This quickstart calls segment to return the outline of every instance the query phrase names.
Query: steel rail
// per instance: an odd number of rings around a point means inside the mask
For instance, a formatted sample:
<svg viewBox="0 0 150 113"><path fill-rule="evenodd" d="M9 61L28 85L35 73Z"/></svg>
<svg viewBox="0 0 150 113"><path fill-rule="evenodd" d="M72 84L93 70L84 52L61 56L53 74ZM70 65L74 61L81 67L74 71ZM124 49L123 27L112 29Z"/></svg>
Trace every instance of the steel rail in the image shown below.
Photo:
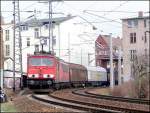
<svg viewBox="0 0 150 113"><path fill-rule="evenodd" d="M118 96L104 95L99 94L91 93L88 91L81 92L81 90L75 90L73 91L72 92L72 93L77 95L91 97L91 98L104 99L117 101L126 102L139 104L143 104L150 105L150 100L138 99L132 98L120 97Z"/></svg>
<svg viewBox="0 0 150 113"><path fill-rule="evenodd" d="M92 107L93 106L80 105L83 103L78 103L78 104L73 102L69 100L68 102L67 100L68 104L67 102L66 104L66 100L60 99L56 97L52 96L50 96L51 98L58 99L58 101L51 100L42 98L32 94L31 97L37 100L47 103L51 104L65 107L75 109L84 111L88 112L97 113L122 113L119 111L111 110L102 108ZM60 102L60 100L63 101L65 101L65 104L64 102Z"/></svg>
<svg viewBox="0 0 150 113"><path fill-rule="evenodd" d="M85 91L86 94L92 95L98 98L108 99L118 101L131 102L129 103L143 104L150 105L150 100L139 99L133 98L121 97L117 96L105 95L101 95L88 92L90 91Z"/></svg>
<svg viewBox="0 0 150 113"><path fill-rule="evenodd" d="M124 112L127 113L125 112L129 113L127 112L131 113L129 112L134 113L145 113L145 111L141 110L127 108L123 108L112 106L106 105L96 104L91 102L85 101L87 102L75 100L73 99L69 99L63 98L53 95L49 95L50 97L60 100L69 102L83 105L87 105L87 106L100 108L112 110Z"/></svg>

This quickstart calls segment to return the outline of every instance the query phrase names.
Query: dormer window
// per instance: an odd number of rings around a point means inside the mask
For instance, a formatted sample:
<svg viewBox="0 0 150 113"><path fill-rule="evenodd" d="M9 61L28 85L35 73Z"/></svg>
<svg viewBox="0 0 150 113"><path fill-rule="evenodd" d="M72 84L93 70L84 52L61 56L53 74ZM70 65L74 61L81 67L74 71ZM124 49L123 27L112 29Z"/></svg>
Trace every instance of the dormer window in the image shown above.
<svg viewBox="0 0 150 113"><path fill-rule="evenodd" d="M26 25L22 25L21 27L21 31L25 31L28 30L28 26Z"/></svg>

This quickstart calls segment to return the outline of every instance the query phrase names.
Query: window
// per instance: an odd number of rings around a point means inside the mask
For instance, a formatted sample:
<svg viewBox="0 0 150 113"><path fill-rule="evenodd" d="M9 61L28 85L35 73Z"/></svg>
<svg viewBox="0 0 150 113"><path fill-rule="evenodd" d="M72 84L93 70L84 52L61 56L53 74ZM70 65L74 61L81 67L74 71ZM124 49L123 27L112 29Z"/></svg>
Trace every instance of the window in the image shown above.
<svg viewBox="0 0 150 113"><path fill-rule="evenodd" d="M145 56L147 56L147 49L145 49Z"/></svg>
<svg viewBox="0 0 150 113"><path fill-rule="evenodd" d="M146 18L144 21L144 27L146 27Z"/></svg>
<svg viewBox="0 0 150 113"><path fill-rule="evenodd" d="M35 52L39 52L39 45L35 45Z"/></svg>
<svg viewBox="0 0 150 113"><path fill-rule="evenodd" d="M39 29L37 28L34 29L34 34L35 38L39 38Z"/></svg>
<svg viewBox="0 0 150 113"><path fill-rule="evenodd" d="M29 48L30 44L30 38L27 38L27 45Z"/></svg>
<svg viewBox="0 0 150 113"><path fill-rule="evenodd" d="M29 61L29 65L34 66L53 66L54 62L53 64L53 59L49 58L43 58L45 57L41 58L36 57L34 58L30 58Z"/></svg>
<svg viewBox="0 0 150 113"><path fill-rule="evenodd" d="M5 55L8 56L10 55L10 45L6 45L5 47L6 51Z"/></svg>
<svg viewBox="0 0 150 113"><path fill-rule="evenodd" d="M146 43L147 42L147 38L146 33L145 31L144 38L144 42Z"/></svg>
<svg viewBox="0 0 150 113"><path fill-rule="evenodd" d="M136 50L130 50L130 60L132 60L136 58Z"/></svg>
<svg viewBox="0 0 150 113"><path fill-rule="evenodd" d="M130 33L130 43L136 43L136 33Z"/></svg>
<svg viewBox="0 0 150 113"><path fill-rule="evenodd" d="M21 31L24 31L28 30L28 26L27 25L23 25L22 27L21 25Z"/></svg>
<svg viewBox="0 0 150 113"><path fill-rule="evenodd" d="M9 30L5 30L5 41L8 41L9 39Z"/></svg>
<svg viewBox="0 0 150 113"><path fill-rule="evenodd" d="M128 20L128 27L132 28L133 27L137 27L138 25L138 20Z"/></svg>
<svg viewBox="0 0 150 113"><path fill-rule="evenodd" d="M128 27L132 27L132 21L130 20L128 20Z"/></svg>

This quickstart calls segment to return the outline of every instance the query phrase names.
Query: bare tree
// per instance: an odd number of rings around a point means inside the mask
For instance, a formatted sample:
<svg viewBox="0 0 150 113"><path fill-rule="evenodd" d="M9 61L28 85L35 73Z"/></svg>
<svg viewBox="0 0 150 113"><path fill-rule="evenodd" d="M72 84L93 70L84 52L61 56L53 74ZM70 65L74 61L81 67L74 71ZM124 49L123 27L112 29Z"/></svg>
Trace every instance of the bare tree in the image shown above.
<svg viewBox="0 0 150 113"><path fill-rule="evenodd" d="M137 98L144 98L149 96L149 83L150 85L149 80L150 76L149 65L150 67L149 62L149 55L136 55L131 61L131 72L133 80L135 90Z"/></svg>

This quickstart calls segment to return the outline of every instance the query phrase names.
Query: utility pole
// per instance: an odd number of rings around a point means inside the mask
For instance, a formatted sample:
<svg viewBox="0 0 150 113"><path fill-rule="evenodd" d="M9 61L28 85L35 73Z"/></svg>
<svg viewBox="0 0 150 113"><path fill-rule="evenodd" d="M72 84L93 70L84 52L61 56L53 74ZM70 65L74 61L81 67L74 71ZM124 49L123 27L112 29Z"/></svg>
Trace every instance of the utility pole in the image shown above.
<svg viewBox="0 0 150 113"><path fill-rule="evenodd" d="M50 15L51 11L50 13L51 7L51 1L50 0L48 1L49 5L49 53L51 50L51 28L50 27L52 22L51 21L51 13Z"/></svg>
<svg viewBox="0 0 150 113"><path fill-rule="evenodd" d="M13 37L14 37L13 44L13 90L15 93L15 74L17 71L19 75L20 74L21 75L20 86L22 89L23 87L22 80L23 76L22 78L23 74L22 67L22 40L21 36L20 23L20 13L19 4L19 0L14 0L13 2L14 6L13 13L14 19L13 34L14 32Z"/></svg>
<svg viewBox="0 0 150 113"><path fill-rule="evenodd" d="M71 55L70 51L71 53L70 48L70 33L68 33L68 54L69 54L68 58L68 62L70 62L70 53Z"/></svg>
<svg viewBox="0 0 150 113"><path fill-rule="evenodd" d="M90 66L90 53L88 53L88 66Z"/></svg>
<svg viewBox="0 0 150 113"><path fill-rule="evenodd" d="M58 39L59 43L58 41L59 45L58 44L59 47L59 59L60 57L60 25L58 23Z"/></svg>
<svg viewBox="0 0 150 113"><path fill-rule="evenodd" d="M52 14L53 13L52 6L52 0L51 1L51 39L52 45L51 43L52 47L52 51L54 54L53 41L53 37L54 39L53 34L53 26L52 17L53 19Z"/></svg>
<svg viewBox="0 0 150 113"><path fill-rule="evenodd" d="M93 55L93 53L88 53L88 66L90 66L90 63L94 60L96 59L94 59L90 60L90 55Z"/></svg>
<svg viewBox="0 0 150 113"><path fill-rule="evenodd" d="M52 18L52 0L47 1L49 2L49 52L52 51L53 52L54 51L53 48L53 31Z"/></svg>
<svg viewBox="0 0 150 113"><path fill-rule="evenodd" d="M112 45L112 35L111 37L112 33L110 33L110 86L112 90L114 86L114 75L113 62L113 58Z"/></svg>
<svg viewBox="0 0 150 113"><path fill-rule="evenodd" d="M81 48L81 66L82 64L82 46Z"/></svg>
<svg viewBox="0 0 150 113"><path fill-rule="evenodd" d="M118 63L118 80L120 86L121 84L121 46L119 46L119 50Z"/></svg>

